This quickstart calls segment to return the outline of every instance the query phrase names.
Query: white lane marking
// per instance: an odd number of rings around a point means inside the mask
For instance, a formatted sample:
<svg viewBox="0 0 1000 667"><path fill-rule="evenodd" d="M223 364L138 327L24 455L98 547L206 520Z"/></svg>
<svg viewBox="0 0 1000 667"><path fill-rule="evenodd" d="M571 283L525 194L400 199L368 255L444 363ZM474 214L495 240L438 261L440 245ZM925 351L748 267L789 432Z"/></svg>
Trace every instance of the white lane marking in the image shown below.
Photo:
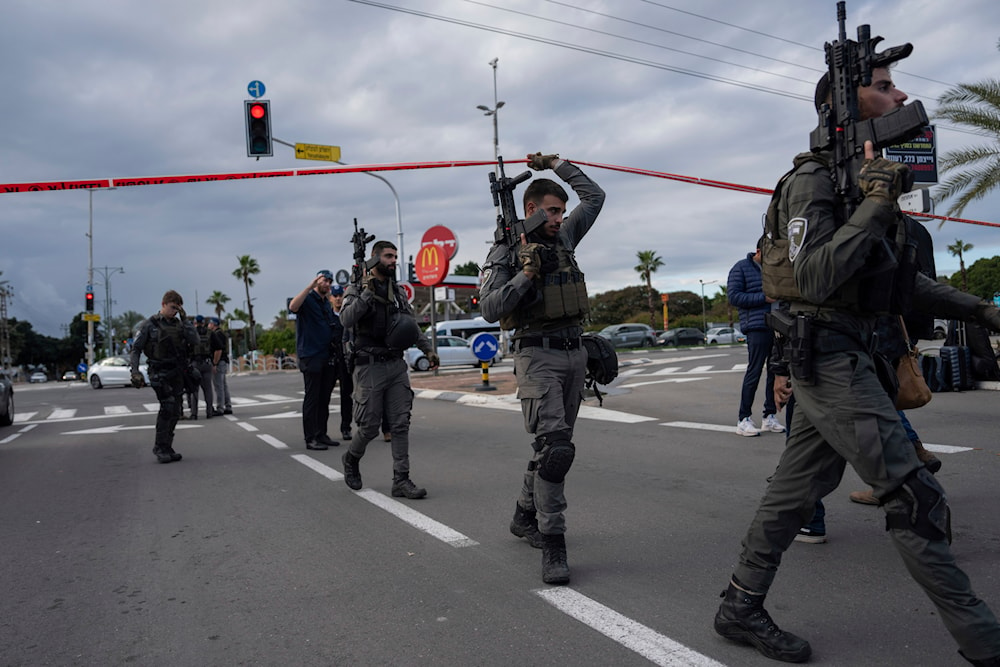
<svg viewBox="0 0 1000 667"><path fill-rule="evenodd" d="M687 371L688 373L695 374L704 373L710 371L715 366L711 365L706 365L704 366L698 366Z"/></svg>
<svg viewBox="0 0 1000 667"><path fill-rule="evenodd" d="M708 380L707 377L672 377L668 379L632 383L619 385L621 388L628 388L658 384L695 382L694 381Z"/></svg>
<svg viewBox="0 0 1000 667"><path fill-rule="evenodd" d="M363 489L353 493L358 496L391 514L406 523L454 547L462 547L475 546L479 543L441 523L414 510L408 506L370 489ZM295 454L292 458L332 481L343 481L342 473L318 461L307 455Z"/></svg>
<svg viewBox="0 0 1000 667"><path fill-rule="evenodd" d="M388 512L404 522L454 547L461 547L478 546L478 542L425 515L418 512L405 505L371 489L363 489L354 493Z"/></svg>
<svg viewBox="0 0 1000 667"><path fill-rule="evenodd" d="M299 400L297 399L275 394L264 394L260 395L254 395L258 398L268 401L276 401L274 402L286 401Z"/></svg>
<svg viewBox="0 0 1000 667"><path fill-rule="evenodd" d="M238 426L249 432L256 432L258 431L257 427L245 422L239 421L234 421Z"/></svg>
<svg viewBox="0 0 1000 667"><path fill-rule="evenodd" d="M160 407L158 402L156 403L144 403L143 406L144 409L150 412L158 412Z"/></svg>
<svg viewBox="0 0 1000 667"><path fill-rule="evenodd" d="M579 418L620 423L638 423L656 420L653 418L604 408L581 405L578 415ZM456 400L459 404L521 412L520 401L511 395L505 396L489 396L481 394L463 394ZM421 398L434 398L438 393L431 391L420 391L416 394Z"/></svg>
<svg viewBox="0 0 1000 667"><path fill-rule="evenodd" d="M289 449L289 447L281 441L268 434L260 434L256 436L266 443L277 449Z"/></svg>
<svg viewBox="0 0 1000 667"><path fill-rule="evenodd" d="M83 435L106 434L113 434L121 431L142 430L151 430L155 429L155 425L151 424L149 425L127 426L119 424L103 427L66 432L62 432L61 435ZM178 424L174 429L179 430L203 428L202 426L191 424Z"/></svg>
<svg viewBox="0 0 1000 667"><path fill-rule="evenodd" d="M76 409L53 409L49 416L46 419L51 420L68 419L74 417L77 411Z"/></svg>
<svg viewBox="0 0 1000 667"><path fill-rule="evenodd" d="M288 418L301 417L301 412L297 411L292 411L288 412L277 413L268 415L253 417L251 419L283 419Z"/></svg>
<svg viewBox="0 0 1000 667"><path fill-rule="evenodd" d="M127 406L121 405L114 405L112 406L105 406L104 411L105 415L117 415L130 414L131 410Z"/></svg>
<svg viewBox="0 0 1000 667"><path fill-rule="evenodd" d="M731 426L681 421L676 421L672 422L666 422L659 424L662 426L721 432L731 432L735 433L735 427ZM924 443L925 449L938 453L951 454L970 451L974 451L975 447L955 446Z"/></svg>
<svg viewBox="0 0 1000 667"><path fill-rule="evenodd" d="M33 412L15 413L14 418L14 424L19 423L26 422L32 419L37 414L37 410Z"/></svg>
<svg viewBox="0 0 1000 667"><path fill-rule="evenodd" d="M561 587L534 591L538 596L561 611L647 659L657 665L673 667L724 667L722 664L679 643L569 588Z"/></svg>
<svg viewBox="0 0 1000 667"><path fill-rule="evenodd" d="M652 373L646 374L647 375L655 376L672 374L680 371L681 369L675 366L668 366Z"/></svg>

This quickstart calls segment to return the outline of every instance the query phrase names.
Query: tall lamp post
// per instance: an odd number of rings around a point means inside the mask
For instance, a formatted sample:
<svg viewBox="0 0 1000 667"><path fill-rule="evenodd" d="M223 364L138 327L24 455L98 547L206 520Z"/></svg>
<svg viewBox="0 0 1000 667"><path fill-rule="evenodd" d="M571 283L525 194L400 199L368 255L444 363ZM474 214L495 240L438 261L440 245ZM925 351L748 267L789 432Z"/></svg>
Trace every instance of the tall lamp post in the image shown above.
<svg viewBox="0 0 1000 667"><path fill-rule="evenodd" d="M89 205L88 248L88 271L87 292L92 291L94 282L93 249L93 193L95 190L108 191L118 189L114 187L107 188L96 188L88 189ZM87 320L87 364L88 368L92 367L94 363L94 324L93 320Z"/></svg>
<svg viewBox="0 0 1000 667"><path fill-rule="evenodd" d="M505 102L497 100L497 72L498 58L495 58L488 63L493 69L494 91L494 104L492 108L485 105L478 105L476 108L483 111L485 116L492 116L494 135L494 157L497 162L499 155L498 132L498 110L504 106ZM497 165L496 170L500 169Z"/></svg>
<svg viewBox="0 0 1000 667"><path fill-rule="evenodd" d="M718 280L706 281L699 279L701 286L701 294L703 317L703 331L707 332L707 320L706 313L705 294L704 289L705 285L713 284L718 282Z"/></svg>
<svg viewBox="0 0 1000 667"><path fill-rule="evenodd" d="M95 269L104 280L105 292L105 306L104 311L107 349L108 356L113 356L115 353L115 346L112 328L112 306L110 278L116 273L124 273L123 267L106 267Z"/></svg>

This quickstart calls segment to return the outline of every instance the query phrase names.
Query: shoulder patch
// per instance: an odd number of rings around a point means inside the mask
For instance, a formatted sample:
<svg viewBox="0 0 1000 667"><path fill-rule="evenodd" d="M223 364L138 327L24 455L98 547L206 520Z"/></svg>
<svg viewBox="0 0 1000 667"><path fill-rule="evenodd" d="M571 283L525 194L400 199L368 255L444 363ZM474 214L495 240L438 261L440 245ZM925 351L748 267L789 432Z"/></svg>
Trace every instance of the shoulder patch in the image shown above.
<svg viewBox="0 0 1000 667"><path fill-rule="evenodd" d="M804 243L808 226L808 221L804 218L794 218L788 222L787 229L789 244L789 248L788 252L790 261L794 262Z"/></svg>

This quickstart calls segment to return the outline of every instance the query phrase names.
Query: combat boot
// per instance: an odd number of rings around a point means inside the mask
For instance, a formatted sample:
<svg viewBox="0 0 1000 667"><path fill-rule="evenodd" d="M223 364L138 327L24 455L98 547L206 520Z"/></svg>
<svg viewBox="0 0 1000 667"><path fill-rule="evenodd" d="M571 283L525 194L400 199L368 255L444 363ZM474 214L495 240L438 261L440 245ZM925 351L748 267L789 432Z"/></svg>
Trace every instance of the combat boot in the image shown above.
<svg viewBox="0 0 1000 667"><path fill-rule="evenodd" d="M969 658L961 651L958 653L966 660L977 667L1000 667L1000 656L994 656L990 658L974 660Z"/></svg>
<svg viewBox="0 0 1000 667"><path fill-rule="evenodd" d="M163 449L169 456L172 462L180 461L182 459L182 455L173 450L172 446L168 446Z"/></svg>
<svg viewBox="0 0 1000 667"><path fill-rule="evenodd" d="M942 466L942 462L932 453L924 448L923 443L919 440L912 441L912 442L919 460L924 464L926 469L931 473L934 474L940 470Z"/></svg>
<svg viewBox="0 0 1000 667"><path fill-rule="evenodd" d="M344 471L344 481L352 490L358 490L362 488L362 481L359 468L359 459L352 455L349 451L345 451L342 460Z"/></svg>
<svg viewBox="0 0 1000 667"><path fill-rule="evenodd" d="M763 607L765 595L748 593L730 582L728 588L721 595L724 599L714 619L714 626L717 633L726 638L739 643L751 645L768 658L788 662L803 662L811 656L811 648L808 642L790 633L780 630Z"/></svg>
<svg viewBox="0 0 1000 667"><path fill-rule="evenodd" d="M570 571L568 565L565 539L564 534L550 535L539 533L542 539L542 577L544 582L550 584L568 584L570 580Z"/></svg>
<svg viewBox="0 0 1000 667"><path fill-rule="evenodd" d="M158 446L153 447L153 452L157 459L159 463L169 463L174 461L167 450Z"/></svg>
<svg viewBox="0 0 1000 667"><path fill-rule="evenodd" d="M510 525L510 530L512 534L520 538L525 538L531 547L538 548L543 548L543 542L542 534L538 530L536 514L523 508L517 502L514 515Z"/></svg>
<svg viewBox="0 0 1000 667"><path fill-rule="evenodd" d="M391 489L391 495L394 497L404 497L410 499L423 499L427 494L426 489L417 487L410 479L408 475L395 475Z"/></svg>

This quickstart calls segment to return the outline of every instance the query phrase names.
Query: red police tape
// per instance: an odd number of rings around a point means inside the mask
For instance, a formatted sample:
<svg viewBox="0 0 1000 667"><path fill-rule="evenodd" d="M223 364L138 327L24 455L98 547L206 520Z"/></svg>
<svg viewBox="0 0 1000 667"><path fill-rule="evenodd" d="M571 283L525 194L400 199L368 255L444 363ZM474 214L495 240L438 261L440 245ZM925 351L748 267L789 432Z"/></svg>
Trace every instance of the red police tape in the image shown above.
<svg viewBox="0 0 1000 667"><path fill-rule="evenodd" d="M199 174L111 179L93 179L0 184L0 193L40 192L66 190L218 181L335 174L479 166L495 166L495 161L438 161L384 164L354 165L343 165L335 167L213 174ZM769 195L774 191L770 189L643 169L573 160L574 164L698 185L754 194ZM1000 227L1000 223L996 223L907 211L921 217L992 227ZM512 160L504 164L524 164L527 160Z"/></svg>

